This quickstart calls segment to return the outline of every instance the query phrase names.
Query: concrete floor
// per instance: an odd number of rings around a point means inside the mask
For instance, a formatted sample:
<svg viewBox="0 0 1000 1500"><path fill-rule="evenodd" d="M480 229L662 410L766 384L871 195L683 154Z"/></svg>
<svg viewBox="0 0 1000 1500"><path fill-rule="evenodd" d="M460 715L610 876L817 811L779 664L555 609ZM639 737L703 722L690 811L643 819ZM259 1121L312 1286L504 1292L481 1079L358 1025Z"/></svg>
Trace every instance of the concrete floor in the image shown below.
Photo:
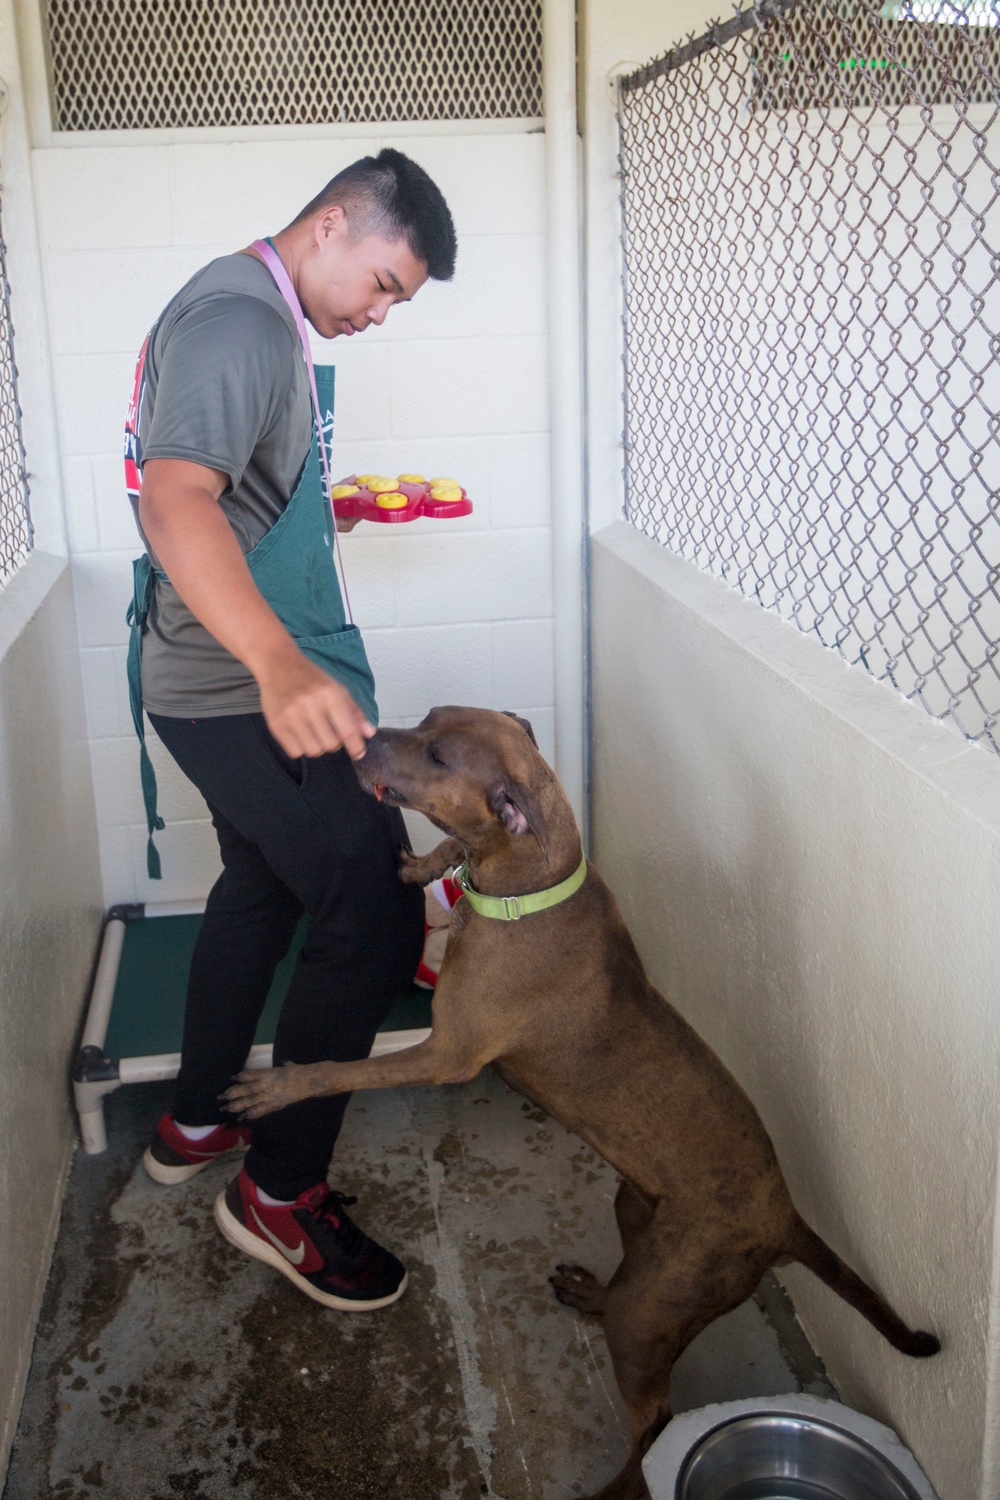
<svg viewBox="0 0 1000 1500"><path fill-rule="evenodd" d="M122 1089L107 1102L111 1148L103 1157L76 1157L3 1500L293 1500L563 1500L592 1493L618 1469L627 1449L623 1418L598 1320L581 1317L556 1303L546 1278L560 1259L580 1261L606 1277L617 1262L613 1173L591 1151L488 1072L471 1085L359 1096L351 1106L337 1155L336 1185L360 1195L355 1216L408 1262L411 1286L399 1304L378 1314L346 1315L324 1311L298 1294L282 1276L230 1248L211 1222L210 1206L232 1167L220 1165L177 1189L160 1188L146 1177L139 1158L170 1091L161 1085ZM757 1297L704 1332L675 1369L673 1393L677 1410L737 1396L830 1390L774 1279L766 1278Z"/></svg>

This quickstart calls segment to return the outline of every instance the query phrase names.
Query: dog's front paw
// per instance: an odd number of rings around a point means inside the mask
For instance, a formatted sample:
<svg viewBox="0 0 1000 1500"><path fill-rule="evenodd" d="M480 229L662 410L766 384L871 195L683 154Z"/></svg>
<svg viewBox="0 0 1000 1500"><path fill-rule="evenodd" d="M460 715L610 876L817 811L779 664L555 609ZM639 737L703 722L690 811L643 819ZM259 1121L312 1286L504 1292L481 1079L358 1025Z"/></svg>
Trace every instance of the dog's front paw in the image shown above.
<svg viewBox="0 0 1000 1500"><path fill-rule="evenodd" d="M239 1075L235 1083L220 1096L220 1100L228 1111L244 1119L252 1120L281 1109L307 1096L310 1091L305 1075L309 1071L290 1062L278 1067L262 1071L245 1071Z"/></svg>
<svg viewBox="0 0 1000 1500"><path fill-rule="evenodd" d="M406 883L413 883L425 886L444 875L447 870L460 863L465 857L465 849L458 839L449 836L425 856L417 856L407 849L400 849L398 867L400 879Z"/></svg>
<svg viewBox="0 0 1000 1500"><path fill-rule="evenodd" d="M417 856L410 850L404 847L399 850L398 871L400 879L405 883L423 884L428 883L422 879L423 859Z"/></svg>

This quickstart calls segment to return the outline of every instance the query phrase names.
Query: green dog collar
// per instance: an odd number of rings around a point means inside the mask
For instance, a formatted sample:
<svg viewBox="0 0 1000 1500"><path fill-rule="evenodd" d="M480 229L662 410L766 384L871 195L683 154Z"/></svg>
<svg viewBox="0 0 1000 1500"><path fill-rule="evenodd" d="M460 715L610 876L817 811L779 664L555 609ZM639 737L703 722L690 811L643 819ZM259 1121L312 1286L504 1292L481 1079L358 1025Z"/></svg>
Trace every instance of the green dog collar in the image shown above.
<svg viewBox="0 0 1000 1500"><path fill-rule="evenodd" d="M468 900L474 911L486 917L504 921L515 921L524 916L553 907L568 899L582 886L587 874L587 859L585 854L578 867L568 878L556 885L541 891L517 896L495 897L481 894L472 886L465 863L454 870L453 879Z"/></svg>

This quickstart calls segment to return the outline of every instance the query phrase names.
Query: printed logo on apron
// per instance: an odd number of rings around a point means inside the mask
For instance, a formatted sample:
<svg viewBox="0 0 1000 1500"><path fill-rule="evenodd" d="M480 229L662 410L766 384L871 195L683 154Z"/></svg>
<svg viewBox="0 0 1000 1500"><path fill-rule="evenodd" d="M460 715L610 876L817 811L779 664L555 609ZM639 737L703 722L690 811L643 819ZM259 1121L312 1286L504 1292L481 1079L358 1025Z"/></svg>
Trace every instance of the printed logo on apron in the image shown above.
<svg viewBox="0 0 1000 1500"><path fill-rule="evenodd" d="M126 418L124 456L126 490L131 501L138 503L141 485L141 445L138 433L142 402L145 391L145 360L151 335L147 335L139 354L136 366L132 393Z"/></svg>

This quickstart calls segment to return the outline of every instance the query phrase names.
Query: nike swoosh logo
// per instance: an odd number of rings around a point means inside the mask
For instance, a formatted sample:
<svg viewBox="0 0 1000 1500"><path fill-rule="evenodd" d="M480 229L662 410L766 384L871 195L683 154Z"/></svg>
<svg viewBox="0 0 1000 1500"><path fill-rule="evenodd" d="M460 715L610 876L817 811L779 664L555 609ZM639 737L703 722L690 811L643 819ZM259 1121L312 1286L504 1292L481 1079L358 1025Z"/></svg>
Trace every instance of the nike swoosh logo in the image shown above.
<svg viewBox="0 0 1000 1500"><path fill-rule="evenodd" d="M293 1265L299 1265L305 1259L306 1247L303 1239L294 1250L289 1247L264 1224L251 1203L250 1211L260 1231L288 1260Z"/></svg>

